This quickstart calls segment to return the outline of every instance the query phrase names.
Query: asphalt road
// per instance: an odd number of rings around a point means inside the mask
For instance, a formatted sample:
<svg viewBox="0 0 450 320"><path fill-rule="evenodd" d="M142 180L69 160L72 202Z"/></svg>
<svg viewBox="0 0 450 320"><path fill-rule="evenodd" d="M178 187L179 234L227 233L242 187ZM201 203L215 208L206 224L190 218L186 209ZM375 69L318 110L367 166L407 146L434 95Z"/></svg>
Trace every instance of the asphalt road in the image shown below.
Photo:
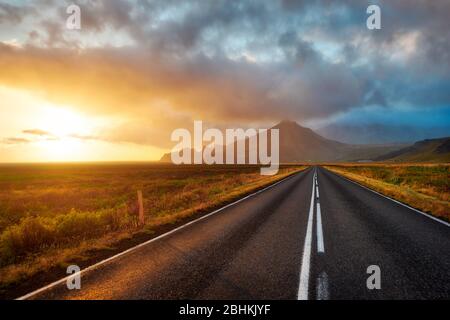
<svg viewBox="0 0 450 320"><path fill-rule="evenodd" d="M80 290L68 290L64 281L28 298L35 299L440 299L450 299L450 227L374 193L322 168L311 168L268 189L214 214L112 260L82 274ZM367 288L368 268L374 265L379 267L379 278L380 289Z"/></svg>

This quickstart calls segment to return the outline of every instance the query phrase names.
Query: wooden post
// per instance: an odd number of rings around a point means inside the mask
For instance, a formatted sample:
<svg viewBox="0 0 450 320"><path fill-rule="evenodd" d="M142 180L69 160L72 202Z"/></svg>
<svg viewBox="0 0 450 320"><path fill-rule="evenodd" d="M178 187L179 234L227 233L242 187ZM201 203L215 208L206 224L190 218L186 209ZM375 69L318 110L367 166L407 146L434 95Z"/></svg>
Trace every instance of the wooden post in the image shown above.
<svg viewBox="0 0 450 320"><path fill-rule="evenodd" d="M138 196L138 200L139 216L139 225L142 226L145 224L144 214L143 201L142 191L140 190L137 191Z"/></svg>

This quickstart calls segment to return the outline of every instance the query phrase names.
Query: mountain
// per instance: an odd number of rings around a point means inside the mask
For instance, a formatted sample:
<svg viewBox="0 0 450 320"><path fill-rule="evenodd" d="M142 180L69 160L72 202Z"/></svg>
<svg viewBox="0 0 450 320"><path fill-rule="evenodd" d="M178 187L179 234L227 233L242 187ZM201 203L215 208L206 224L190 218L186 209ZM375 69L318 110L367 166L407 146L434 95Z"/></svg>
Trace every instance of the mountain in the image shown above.
<svg viewBox="0 0 450 320"><path fill-rule="evenodd" d="M376 158L377 161L409 161L413 162L418 161L446 162L450 162L450 136L445 138L435 139L428 139L416 142L412 145L386 154Z"/></svg>
<svg viewBox="0 0 450 320"><path fill-rule="evenodd" d="M308 128L303 127L292 121L283 121L273 127L272 129L279 129L280 145L280 161L283 162L312 161L325 161L329 159L333 159L340 156L340 151L346 144L324 138Z"/></svg>
<svg viewBox="0 0 450 320"><path fill-rule="evenodd" d="M367 145L355 145L342 143L337 141L325 138L308 128L300 126L296 122L284 120L270 129L278 129L280 140L280 163L319 161L348 161L369 160L382 155L399 149L405 146L401 144ZM171 162L171 154L167 153L162 157L160 161L165 162ZM246 150L249 150L247 145Z"/></svg>

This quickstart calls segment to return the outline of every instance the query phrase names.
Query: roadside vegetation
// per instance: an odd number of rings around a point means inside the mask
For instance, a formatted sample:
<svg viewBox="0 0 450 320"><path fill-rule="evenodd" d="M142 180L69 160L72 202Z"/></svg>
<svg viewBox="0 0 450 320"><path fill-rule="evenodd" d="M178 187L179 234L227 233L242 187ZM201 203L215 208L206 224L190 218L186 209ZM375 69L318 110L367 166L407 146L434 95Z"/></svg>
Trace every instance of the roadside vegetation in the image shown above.
<svg viewBox="0 0 450 320"><path fill-rule="evenodd" d="M450 221L450 164L378 164L357 164L325 165L326 168L368 187L420 210L431 214L445 221Z"/></svg>
<svg viewBox="0 0 450 320"><path fill-rule="evenodd" d="M261 176L258 166L180 166L156 164L50 164L46 165L0 165L0 288L30 277L37 273L58 266L63 267L75 261L82 261L93 255L95 251L113 247L119 241L132 238L137 235L151 234L162 227L166 227L198 214L204 213L305 168L301 166L282 166L276 176ZM138 226L137 190L142 190L144 200L145 226Z"/></svg>

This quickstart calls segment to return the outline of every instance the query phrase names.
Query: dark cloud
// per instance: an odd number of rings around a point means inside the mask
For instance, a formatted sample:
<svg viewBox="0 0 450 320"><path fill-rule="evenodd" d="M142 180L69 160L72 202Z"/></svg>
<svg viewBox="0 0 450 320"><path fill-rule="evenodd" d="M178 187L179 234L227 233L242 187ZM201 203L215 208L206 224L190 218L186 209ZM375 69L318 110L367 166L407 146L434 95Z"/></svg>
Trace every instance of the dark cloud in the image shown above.
<svg viewBox="0 0 450 320"><path fill-rule="evenodd" d="M126 141L161 145L161 133L166 134L170 128L198 118L218 123L265 122L288 118L302 121L329 118L372 105L385 107L383 113L401 107L424 109L450 107L450 2L446 0L338 1L324 0L302 1L200 1L147 0L125 1L76 0L82 9L82 30L75 35L63 29L68 1L55 3L58 15L56 19L41 14L40 29L29 34L35 39L44 35L46 40L39 47L28 45L16 50L4 45L0 47L1 83L19 86L45 93L49 99L63 103L67 101L86 112L126 115L135 126L126 123L121 130ZM109 31L129 40L125 46L107 45L100 47L86 45L86 41ZM372 31L366 29L366 7L373 3L380 4L382 12L382 30ZM161 118L161 104L165 109L163 117L168 125L155 124L146 127L144 119ZM119 140L121 135L108 132L110 139ZM21 22L25 13L21 12L14 19ZM16 6L14 13L23 8Z"/></svg>
<svg viewBox="0 0 450 320"><path fill-rule="evenodd" d="M67 17L66 9L69 4L76 4L80 6L82 17L82 27L88 30L96 31L101 31L110 26L111 27L117 30L122 28L130 30L138 21L135 21L130 12L134 9L130 1L115 0L101 1L94 0L90 0L88 1L66 1L65 4L58 8L58 13L61 21L64 21Z"/></svg>
<svg viewBox="0 0 450 320"><path fill-rule="evenodd" d="M175 110L214 120L230 121L238 119L245 120L268 119L290 117L305 118L324 115L346 109L362 101L363 96L356 79L350 70L339 64L307 63L293 68L287 63L276 63L261 65L249 63L243 60L236 61L223 57L212 58L200 55L193 58L181 61L168 60L162 57L134 50L124 52L120 49L101 49L87 50L82 54L69 54L64 50L53 50L51 54L46 50L34 48L16 49L0 45L1 66L7 72L0 76L0 80L6 83L20 81L21 85L45 92L58 103L68 98L90 112L144 114L152 108L150 104L156 100L167 101ZM40 74L45 74L45 82L40 81ZM11 75L22 73L19 80ZM302 55L297 58L309 61ZM61 79L61 74L68 81Z"/></svg>
<svg viewBox="0 0 450 320"><path fill-rule="evenodd" d="M35 14L36 12L32 7L26 6L13 5L6 3L0 3L0 24L17 24L22 22L24 18L32 14Z"/></svg>

